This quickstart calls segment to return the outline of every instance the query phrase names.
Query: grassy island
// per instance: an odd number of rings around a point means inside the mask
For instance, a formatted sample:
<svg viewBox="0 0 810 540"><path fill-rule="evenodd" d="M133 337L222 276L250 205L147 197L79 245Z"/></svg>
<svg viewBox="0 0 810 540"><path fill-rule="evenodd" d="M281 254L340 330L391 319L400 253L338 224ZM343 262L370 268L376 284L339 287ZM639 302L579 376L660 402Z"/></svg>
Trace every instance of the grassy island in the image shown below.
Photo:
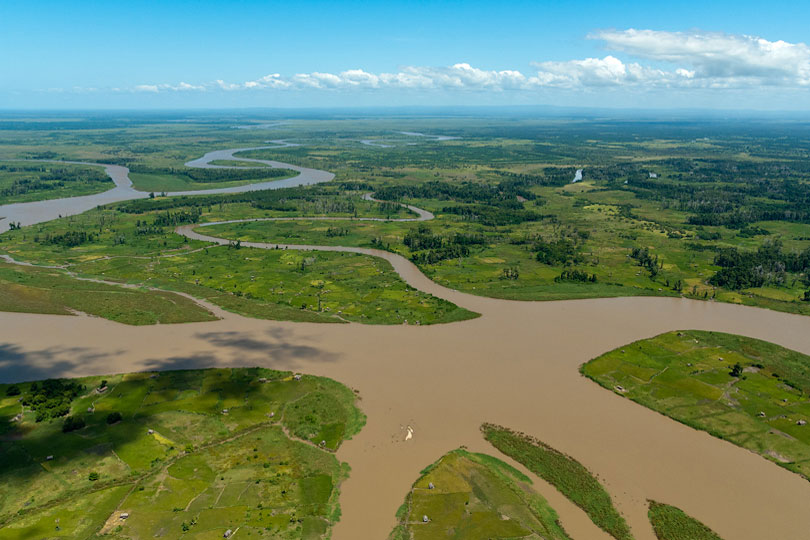
<svg viewBox="0 0 810 540"><path fill-rule="evenodd" d="M681 331L666 333L653 338L636 342L607 353L583 365L581 372L606 388L674 419L750 450L806 478L810 478L810 391L810 357L768 342L719 332Z"/></svg>
<svg viewBox="0 0 810 540"><path fill-rule="evenodd" d="M140 373L0 385L0 540L39 537L90 538L101 532L112 538L193 537L221 537L228 530L294 539L322 538L339 516L338 490L349 469L335 458L334 451L364 425L364 415L356 408L354 392L338 383L324 378L255 368Z"/></svg>

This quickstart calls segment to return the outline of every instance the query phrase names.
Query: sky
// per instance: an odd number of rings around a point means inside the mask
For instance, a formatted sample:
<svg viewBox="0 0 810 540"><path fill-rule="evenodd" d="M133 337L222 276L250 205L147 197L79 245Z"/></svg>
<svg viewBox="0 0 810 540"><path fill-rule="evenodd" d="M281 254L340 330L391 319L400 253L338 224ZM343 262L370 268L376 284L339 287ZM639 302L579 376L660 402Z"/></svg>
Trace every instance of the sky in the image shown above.
<svg viewBox="0 0 810 540"><path fill-rule="evenodd" d="M180 108L476 106L544 105L548 106L669 109L810 110L810 1L674 1L449 1L220 1L75 1L1 0L0 5L0 109L155 109Z"/></svg>

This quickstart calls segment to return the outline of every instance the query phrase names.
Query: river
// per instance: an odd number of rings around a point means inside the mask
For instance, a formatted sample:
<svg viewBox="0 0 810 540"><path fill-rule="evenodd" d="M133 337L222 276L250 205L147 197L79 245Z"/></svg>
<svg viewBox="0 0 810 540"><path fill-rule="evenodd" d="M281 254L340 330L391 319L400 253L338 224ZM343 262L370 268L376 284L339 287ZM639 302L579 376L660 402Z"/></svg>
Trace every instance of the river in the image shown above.
<svg viewBox="0 0 810 540"><path fill-rule="evenodd" d="M810 355L810 318L743 306L681 299L640 297L548 302L519 302L483 298L448 289L429 280L410 262L389 252L368 253L386 258L408 284L482 314L477 320L434 326L327 325L256 320L230 314L215 322L133 327L97 318L8 313L0 313L0 382L144 370L259 365L332 377L358 390L368 421L362 432L342 446L337 456L352 466L351 476L341 487L342 518L332 533L335 540L384 539L395 523L394 514L420 470L448 451L462 445L498 456L477 431L481 422L493 422L529 433L579 460L600 477L639 540L655 540L646 515L646 499L673 504L707 524L727 540L802 539L810 537L810 482L748 451L685 426L627 400L578 375L578 366L599 354L635 340L678 329L700 329L730 332L768 340ZM562 524L576 540L606 538L581 511L536 477L535 484L559 512ZM405 440L410 426L413 437Z"/></svg>

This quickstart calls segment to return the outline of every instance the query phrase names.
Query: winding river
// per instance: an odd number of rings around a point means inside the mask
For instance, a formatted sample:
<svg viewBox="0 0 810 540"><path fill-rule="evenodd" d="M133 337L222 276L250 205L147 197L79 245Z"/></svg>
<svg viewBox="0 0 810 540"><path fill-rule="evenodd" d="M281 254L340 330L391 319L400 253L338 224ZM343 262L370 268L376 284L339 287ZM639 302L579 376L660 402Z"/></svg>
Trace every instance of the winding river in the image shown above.
<svg viewBox="0 0 810 540"><path fill-rule="evenodd" d="M645 512L647 498L679 506L729 540L804 539L810 536L810 483L757 455L666 418L602 388L579 375L578 365L602 353L626 343L676 329L701 329L731 332L764 339L810 354L810 318L735 305L670 298L638 297L550 302L515 302L478 297L449 289L432 282L408 260L389 252L349 247L288 246L292 248L352 251L385 258L409 285L483 314L479 319L437 326L332 325L255 320L230 313L217 322L131 327L96 318L9 313L0 313L0 381L25 380L50 376L74 376L137 370L259 365L329 376L359 390L360 405L369 418L364 430L342 446L337 456L352 466L351 476L341 487L342 518L332 533L335 540L384 539L394 525L394 514L420 470L446 452L461 446L498 455L481 437L477 428L484 421L502 424L534 435L579 460L600 476L639 540L655 540ZM577 540L608 538L576 507L536 476L535 485L559 512L563 526ZM90 206L70 202L26 203L37 215L18 210L16 221L32 223L55 217L49 206L76 213L116 199L110 191ZM331 180L331 173L267 162L301 171L299 177L283 181L299 185ZM145 196L118 183L128 179L124 167L106 167L124 198ZM232 159L236 149L209 153L188 165L209 166L211 160ZM228 241L202 234L200 226L178 228L179 234L219 243ZM277 244L242 244L266 249ZM8 206L0 207L0 215L10 215Z"/></svg>

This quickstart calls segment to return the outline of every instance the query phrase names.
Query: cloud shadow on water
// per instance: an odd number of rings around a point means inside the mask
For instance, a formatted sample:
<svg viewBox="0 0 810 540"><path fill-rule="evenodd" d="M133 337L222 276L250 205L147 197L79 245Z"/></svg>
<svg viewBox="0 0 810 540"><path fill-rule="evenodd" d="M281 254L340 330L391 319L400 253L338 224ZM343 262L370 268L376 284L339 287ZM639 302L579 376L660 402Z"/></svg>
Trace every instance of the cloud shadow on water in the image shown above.
<svg viewBox="0 0 810 540"><path fill-rule="evenodd" d="M16 344L0 343L0 383L19 382L73 376L78 368L86 371L87 366L98 366L99 374L107 373L110 367L109 358L118 355L119 351L101 353L90 348L78 347L53 347L37 350L24 350Z"/></svg>

